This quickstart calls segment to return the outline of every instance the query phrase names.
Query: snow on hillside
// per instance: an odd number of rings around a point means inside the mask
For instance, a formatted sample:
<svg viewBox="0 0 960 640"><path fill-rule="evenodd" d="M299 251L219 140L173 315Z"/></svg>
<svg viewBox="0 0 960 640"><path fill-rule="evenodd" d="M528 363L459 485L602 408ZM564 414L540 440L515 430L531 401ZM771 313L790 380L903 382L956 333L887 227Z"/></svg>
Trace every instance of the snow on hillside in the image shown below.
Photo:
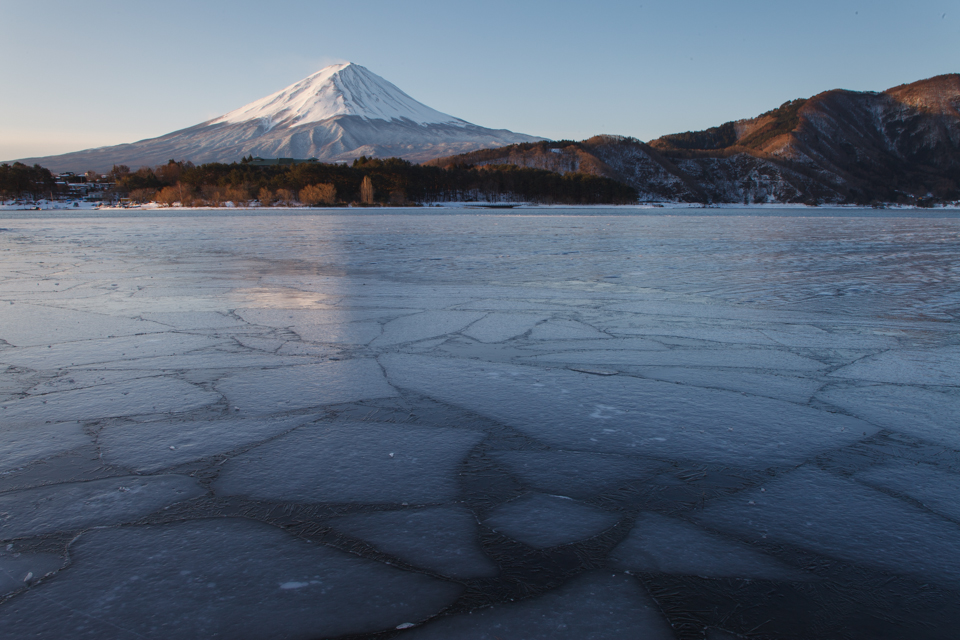
<svg viewBox="0 0 960 640"><path fill-rule="evenodd" d="M391 83L362 66L352 63L330 65L316 73L280 91L244 106L209 122L209 124L260 121L269 129L281 124L291 127L320 122L338 116L359 116L368 120L408 120L420 125L439 124L467 126L467 122L435 110L415 100Z"/></svg>

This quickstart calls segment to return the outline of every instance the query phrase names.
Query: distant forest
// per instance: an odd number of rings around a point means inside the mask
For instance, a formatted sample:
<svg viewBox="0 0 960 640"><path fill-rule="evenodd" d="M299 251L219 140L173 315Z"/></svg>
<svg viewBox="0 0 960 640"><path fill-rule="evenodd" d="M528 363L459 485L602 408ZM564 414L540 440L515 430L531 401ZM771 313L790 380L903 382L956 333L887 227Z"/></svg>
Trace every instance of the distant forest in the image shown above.
<svg viewBox="0 0 960 640"><path fill-rule="evenodd" d="M13 164L0 164L0 198L7 199L18 199L27 196L35 199L53 192L56 187L56 180L49 170L38 165L30 166L17 162Z"/></svg>
<svg viewBox="0 0 960 640"><path fill-rule="evenodd" d="M637 192L631 187L607 178L584 174L561 175L548 171L505 165L486 167L460 165L444 168L420 165L394 158L384 160L361 157L351 165L309 162L292 165L253 166L250 157L233 164L212 163L196 166L188 162L171 162L154 168L145 167L132 171L126 166L114 166L105 179L89 171L85 179L111 183L110 193L118 197L128 197L135 202L219 206L229 201L237 204L257 201L262 205L281 204L332 205L358 204L375 205L400 205L442 201L519 201L549 204L616 204L637 202ZM4 165L0 175L16 174L16 180L0 182L0 190L7 198L51 190L52 178L48 172L25 178L22 170ZM47 170L27 167L32 172Z"/></svg>

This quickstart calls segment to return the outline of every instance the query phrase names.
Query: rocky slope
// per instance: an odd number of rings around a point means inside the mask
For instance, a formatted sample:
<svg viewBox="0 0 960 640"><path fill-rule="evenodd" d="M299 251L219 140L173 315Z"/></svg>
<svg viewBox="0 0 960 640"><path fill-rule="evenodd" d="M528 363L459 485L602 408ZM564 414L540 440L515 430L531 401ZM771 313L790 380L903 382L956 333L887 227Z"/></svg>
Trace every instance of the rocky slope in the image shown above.
<svg viewBox="0 0 960 640"><path fill-rule="evenodd" d="M248 155L267 157L317 158L323 161L352 160L362 155L369 157L400 157L417 162L441 156L541 139L505 130L488 129L437 111L418 102L389 82L359 65L347 63L327 67L313 75L282 90L215 119L153 139L55 156L21 159L28 164L38 163L55 171L108 170L113 164L125 164L132 167L165 163L170 159L189 160L195 163L236 161Z"/></svg>
<svg viewBox="0 0 960 640"><path fill-rule="evenodd" d="M789 102L755 118L730 122L708 130L664 136L647 144L620 136L600 136L580 142L523 144L436 161L442 166L459 163L492 164L508 163L564 171L580 171L616 178L638 189L642 200L743 203L766 202L917 202L960 199L960 75L950 74L890 89L881 93L838 90L824 92L809 99Z"/></svg>

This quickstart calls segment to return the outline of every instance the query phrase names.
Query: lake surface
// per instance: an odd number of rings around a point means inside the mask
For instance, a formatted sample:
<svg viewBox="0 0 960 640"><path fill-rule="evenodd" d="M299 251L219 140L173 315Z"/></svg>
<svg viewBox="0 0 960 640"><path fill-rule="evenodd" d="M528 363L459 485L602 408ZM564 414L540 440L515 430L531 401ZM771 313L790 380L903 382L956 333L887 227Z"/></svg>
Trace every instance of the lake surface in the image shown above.
<svg viewBox="0 0 960 640"><path fill-rule="evenodd" d="M423 209L271 212L215 210L0 212L0 625L10 637L465 638L953 638L960 619L960 223L956 212L801 209L681 210L556 208L495 211Z"/></svg>

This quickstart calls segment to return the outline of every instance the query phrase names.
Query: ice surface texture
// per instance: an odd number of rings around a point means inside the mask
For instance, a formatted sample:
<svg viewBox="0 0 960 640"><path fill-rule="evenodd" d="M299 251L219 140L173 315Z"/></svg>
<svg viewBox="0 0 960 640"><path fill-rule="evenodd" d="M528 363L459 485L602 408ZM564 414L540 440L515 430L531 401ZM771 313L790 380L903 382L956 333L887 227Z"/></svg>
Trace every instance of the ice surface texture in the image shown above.
<svg viewBox="0 0 960 640"><path fill-rule="evenodd" d="M76 420L91 420L102 418L183 412L218 402L222 396L180 380L167 377L148 378L41 395L0 404L0 418L8 424L42 424L49 422Z"/></svg>
<svg viewBox="0 0 960 640"><path fill-rule="evenodd" d="M380 357L394 386L413 390L436 399L462 406L515 427L556 447L614 453L629 453L716 463L760 467L801 461L813 453L856 441L878 429L860 420L776 400L634 378L592 376L582 373L419 356L390 354Z"/></svg>
<svg viewBox="0 0 960 640"><path fill-rule="evenodd" d="M41 579L61 568L63 561L59 556L47 553L19 553L12 549L8 551L0 551L0 598L10 593L30 585L31 583Z"/></svg>
<svg viewBox="0 0 960 640"><path fill-rule="evenodd" d="M27 428L11 425L0 427L0 451L4 452L0 460L0 472L8 471L20 465L42 459L89 443L93 440L84 432L82 424L75 422L68 423L46 424Z"/></svg>
<svg viewBox="0 0 960 640"><path fill-rule="evenodd" d="M494 530L536 548L550 547L575 542L601 533L618 522L616 516L565 497L540 494L531 494L504 505L493 511L484 524Z"/></svg>
<svg viewBox="0 0 960 640"><path fill-rule="evenodd" d="M131 476L57 485L0 494L0 539L9 539L58 531L71 531L92 526L112 524L133 520L169 505L201 496L206 492L192 478L176 475L161 475L145 477Z"/></svg>
<svg viewBox="0 0 960 640"><path fill-rule="evenodd" d="M8 219L0 227L0 633L12 637L285 637L510 638L841 637L859 640L951 638L960 622L960 451L956 260L960 219L816 210L730 216L716 209L654 217L636 209L562 211L557 215L492 215L421 210L258 215L254 212L132 211L120 219Z"/></svg>
<svg viewBox="0 0 960 640"><path fill-rule="evenodd" d="M558 590L534 600L495 606L472 614L440 619L423 628L410 633L409 637L418 640L437 640L451 638L467 640L494 640L508 638L522 638L526 640L616 640L622 638L641 638L645 640L666 640L674 637L653 603L631 578L623 575L591 574L578 579Z"/></svg>
<svg viewBox="0 0 960 640"><path fill-rule="evenodd" d="M627 539L616 548L611 556L615 563L622 568L645 573L671 573L715 577L736 577L775 580L795 580L804 578L802 573L754 550L747 546L706 532L691 524L654 513L644 513L639 516L633 529Z"/></svg>
<svg viewBox="0 0 960 640"><path fill-rule="evenodd" d="M351 360L295 367L246 371L229 376L220 381L217 388L226 396L231 405L249 413L266 414L370 398L388 397L397 394L384 380L382 371L374 361L367 359Z"/></svg>
<svg viewBox="0 0 960 640"><path fill-rule="evenodd" d="M312 415L288 418L230 418L215 420L185 421L155 421L140 423L109 425L100 432L98 440L102 458L109 463L134 469L138 472L147 473L221 453L246 445L257 443L273 436L281 434L312 419Z"/></svg>
<svg viewBox="0 0 960 640"><path fill-rule="evenodd" d="M766 485L764 492L754 490L716 501L694 517L700 522L731 532L738 532L755 540L762 537L811 549L832 557L865 564L902 573L928 577L960 585L960 526L909 504L851 481L840 479L820 470L802 468Z"/></svg>
<svg viewBox="0 0 960 640"><path fill-rule="evenodd" d="M435 614L458 595L461 587L297 540L273 527L254 522L228 519L199 521L164 526L102 530L84 534L72 547L74 565L69 572L0 608L0 625L10 637L130 638L135 637L194 638L218 634L234 638L310 638L379 631Z"/></svg>
<svg viewBox="0 0 960 640"><path fill-rule="evenodd" d="M451 500L457 493L456 470L468 451L482 439L482 434L473 431L438 428L422 428L378 423L348 423L304 427L238 456L227 463L216 485L217 491L262 499L289 502L309 502L430 503Z"/></svg>
<svg viewBox="0 0 960 640"><path fill-rule="evenodd" d="M392 554L414 565L428 568L441 574L456 577L483 577L496 575L497 569L473 541L476 537L477 522L474 514L462 508L435 507L429 508L354 514L333 519L329 522L335 529L368 542L385 552Z"/></svg>

